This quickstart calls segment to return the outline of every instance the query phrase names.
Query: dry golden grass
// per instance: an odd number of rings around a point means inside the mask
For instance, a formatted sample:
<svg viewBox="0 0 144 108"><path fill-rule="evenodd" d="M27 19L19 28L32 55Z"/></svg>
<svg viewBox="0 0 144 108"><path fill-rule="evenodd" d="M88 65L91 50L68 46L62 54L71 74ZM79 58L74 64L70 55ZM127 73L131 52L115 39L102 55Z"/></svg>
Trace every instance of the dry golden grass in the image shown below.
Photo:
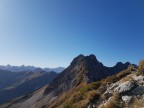
<svg viewBox="0 0 144 108"><path fill-rule="evenodd" d="M96 90L101 86L101 82L94 82L87 85L83 84L82 86L78 87L70 92L68 92L66 96L64 96L66 97L62 99L63 103L61 103L63 107L64 108L85 108L88 103L93 100L97 98L95 97L97 97L100 95L96 93Z"/></svg>
<svg viewBox="0 0 144 108"><path fill-rule="evenodd" d="M107 84L115 82L117 80L115 76L113 75L114 76L109 76L106 78L102 80L101 79L102 84Z"/></svg>
<svg viewBox="0 0 144 108"><path fill-rule="evenodd" d="M131 70L129 68L125 70L116 74L117 75L109 76L106 78L102 80L101 81L102 84L108 84L116 82L121 79L125 77L130 74L131 74Z"/></svg>
<svg viewBox="0 0 144 108"><path fill-rule="evenodd" d="M144 60L141 60L139 64L139 68L138 69L140 73L144 74Z"/></svg>
<svg viewBox="0 0 144 108"><path fill-rule="evenodd" d="M90 102L94 103L95 102L98 100L100 99L98 98L102 97L100 95L102 94L100 94L95 91L92 91L88 93L87 98L89 101Z"/></svg>
<svg viewBox="0 0 144 108"><path fill-rule="evenodd" d="M129 69L127 69L115 75L117 79L120 79L127 76L127 75L131 74L131 70Z"/></svg>
<svg viewBox="0 0 144 108"><path fill-rule="evenodd" d="M109 101L104 105L100 108L121 108L119 104L119 93L114 93L110 100L111 101Z"/></svg>
<svg viewBox="0 0 144 108"><path fill-rule="evenodd" d="M129 75L121 79L120 82L123 83L127 81L131 81L134 80L132 76L132 75L133 74Z"/></svg>
<svg viewBox="0 0 144 108"><path fill-rule="evenodd" d="M143 108L144 106L144 100L142 99L140 100L135 101L128 107L131 108Z"/></svg>

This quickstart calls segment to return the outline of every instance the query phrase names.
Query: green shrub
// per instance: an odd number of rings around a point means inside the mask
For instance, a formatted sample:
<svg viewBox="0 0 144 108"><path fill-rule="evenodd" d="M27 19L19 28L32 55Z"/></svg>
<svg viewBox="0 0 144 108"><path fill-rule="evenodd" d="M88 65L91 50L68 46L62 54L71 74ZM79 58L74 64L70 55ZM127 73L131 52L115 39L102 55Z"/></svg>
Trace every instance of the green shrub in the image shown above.
<svg viewBox="0 0 144 108"><path fill-rule="evenodd" d="M75 95L74 96L72 99L72 103L76 103L84 99L85 97L85 95L84 94L80 92L81 93L79 93Z"/></svg>
<svg viewBox="0 0 144 108"><path fill-rule="evenodd" d="M88 95L90 92L91 91L98 89L101 85L101 82L99 81L95 82L94 82L84 86L78 91L77 92L77 93L73 95L73 97L69 100L71 101L69 101L64 104L63 103L63 108L78 108L77 104L78 106L77 102L78 104L79 102L84 100L88 98L90 99L88 100L94 100L95 98L94 97L98 96L95 94L90 94L91 96Z"/></svg>
<svg viewBox="0 0 144 108"><path fill-rule="evenodd" d="M94 82L87 85L80 89L80 91L81 93L85 93L89 91L98 89L101 85L101 82L99 81L95 82Z"/></svg>
<svg viewBox="0 0 144 108"><path fill-rule="evenodd" d="M74 105L69 103L65 103L63 106L63 108L75 108L75 106Z"/></svg>

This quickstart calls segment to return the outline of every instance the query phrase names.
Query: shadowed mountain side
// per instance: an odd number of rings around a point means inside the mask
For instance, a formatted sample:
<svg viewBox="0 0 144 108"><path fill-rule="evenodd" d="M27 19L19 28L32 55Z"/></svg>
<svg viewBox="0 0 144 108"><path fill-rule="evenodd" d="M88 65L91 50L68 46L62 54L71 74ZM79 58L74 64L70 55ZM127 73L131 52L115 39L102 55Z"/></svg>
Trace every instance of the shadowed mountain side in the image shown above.
<svg viewBox="0 0 144 108"><path fill-rule="evenodd" d="M22 76L20 81L20 79L13 83L12 85L8 86L5 88L1 90L0 91L0 103L4 103L9 101L17 97L24 95L26 95L33 92L49 83L54 78L57 76L57 73L53 72L35 72L37 73L30 74L25 77L22 78ZM19 76L19 73L18 74Z"/></svg>
<svg viewBox="0 0 144 108"><path fill-rule="evenodd" d="M72 88L78 85L82 82L89 83L94 82L98 80L100 80L106 77L117 73L127 68L130 64L128 62L124 64L120 62L118 63L113 67L106 67L100 62L96 59L95 55L86 56L80 55L74 59L71 63L69 67L67 68L61 73L50 83L48 88L45 90L45 94L47 94L51 92L51 91L55 91L55 95L61 94L62 92L67 91Z"/></svg>
<svg viewBox="0 0 144 108"><path fill-rule="evenodd" d="M7 87L15 83L16 82L18 82L27 77L33 74L33 72L19 72L21 73L17 72L14 73L9 71L4 70L0 70L0 90L5 88L6 87Z"/></svg>

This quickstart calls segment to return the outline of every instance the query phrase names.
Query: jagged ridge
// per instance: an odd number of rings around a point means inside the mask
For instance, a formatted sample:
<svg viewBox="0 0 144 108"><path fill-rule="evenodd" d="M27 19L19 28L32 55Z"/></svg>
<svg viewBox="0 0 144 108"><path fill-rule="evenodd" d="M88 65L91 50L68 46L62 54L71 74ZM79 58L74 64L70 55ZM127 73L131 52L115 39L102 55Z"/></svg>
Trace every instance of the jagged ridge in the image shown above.
<svg viewBox="0 0 144 108"><path fill-rule="evenodd" d="M49 86L45 91L45 94L47 94L51 92L51 91L55 91L55 95L57 95L74 87L75 86L76 86L82 82L89 83L94 82L98 80L100 80L106 77L117 73L127 68L130 64L128 62L124 64L121 62L117 63L114 67L107 67L105 66L100 62L96 59L95 55L83 56L85 55L80 55L74 59L71 63L69 67L67 68L52 81Z"/></svg>

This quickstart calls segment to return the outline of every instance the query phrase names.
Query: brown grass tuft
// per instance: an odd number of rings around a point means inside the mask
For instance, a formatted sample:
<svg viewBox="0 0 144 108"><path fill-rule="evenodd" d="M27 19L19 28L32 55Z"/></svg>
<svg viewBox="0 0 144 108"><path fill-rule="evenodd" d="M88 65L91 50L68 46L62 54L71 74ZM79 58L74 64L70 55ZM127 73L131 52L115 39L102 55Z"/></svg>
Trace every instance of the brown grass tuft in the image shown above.
<svg viewBox="0 0 144 108"><path fill-rule="evenodd" d="M143 108L144 104L144 100L142 99L140 100L135 101L128 107L131 108Z"/></svg>
<svg viewBox="0 0 144 108"><path fill-rule="evenodd" d="M127 81L133 81L134 80L132 76L133 75L128 75L130 76L125 77L120 80L121 83L123 83Z"/></svg>
<svg viewBox="0 0 144 108"><path fill-rule="evenodd" d="M110 100L111 101L109 101L104 105L100 108L121 108L121 105L119 103L120 94L118 93L114 93Z"/></svg>
<svg viewBox="0 0 144 108"><path fill-rule="evenodd" d="M144 60L141 60L139 64L139 66L138 70L141 75L144 75Z"/></svg>

